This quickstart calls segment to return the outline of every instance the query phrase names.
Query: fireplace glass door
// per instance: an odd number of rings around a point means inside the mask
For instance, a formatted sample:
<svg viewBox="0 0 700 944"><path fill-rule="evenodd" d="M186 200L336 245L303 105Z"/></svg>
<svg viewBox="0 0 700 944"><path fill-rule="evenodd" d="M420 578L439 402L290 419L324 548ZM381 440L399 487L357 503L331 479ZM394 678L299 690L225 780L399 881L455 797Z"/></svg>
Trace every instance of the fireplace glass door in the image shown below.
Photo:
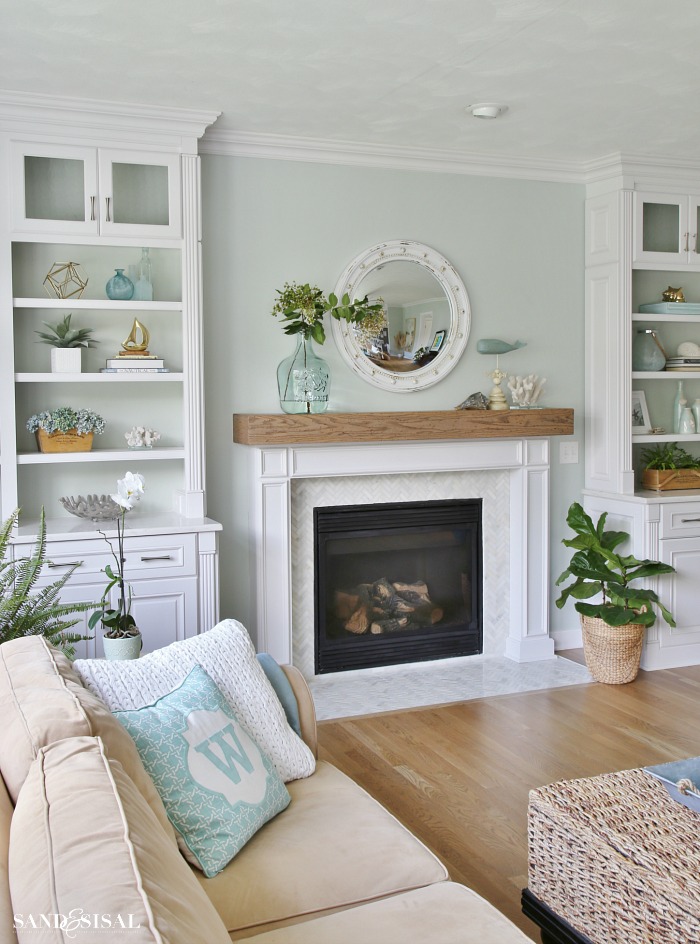
<svg viewBox="0 0 700 944"><path fill-rule="evenodd" d="M481 499L453 500L314 508L315 554L315 654L317 674L474 654L482 651L482 560Z"/></svg>

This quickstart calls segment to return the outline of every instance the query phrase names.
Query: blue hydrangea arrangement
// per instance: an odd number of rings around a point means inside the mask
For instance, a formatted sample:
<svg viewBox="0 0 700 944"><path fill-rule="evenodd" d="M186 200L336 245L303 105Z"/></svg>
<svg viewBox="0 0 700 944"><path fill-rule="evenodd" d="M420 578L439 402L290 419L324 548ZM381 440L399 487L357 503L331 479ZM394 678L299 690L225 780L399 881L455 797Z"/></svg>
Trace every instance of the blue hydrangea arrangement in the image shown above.
<svg viewBox="0 0 700 944"><path fill-rule="evenodd" d="M85 435L91 432L102 434L105 428L105 420L99 415L91 411L84 409L75 410L70 407L61 407L56 409L43 411L30 417L26 424L27 431L34 432L41 429L50 434L56 432L66 433L75 429L79 435Z"/></svg>

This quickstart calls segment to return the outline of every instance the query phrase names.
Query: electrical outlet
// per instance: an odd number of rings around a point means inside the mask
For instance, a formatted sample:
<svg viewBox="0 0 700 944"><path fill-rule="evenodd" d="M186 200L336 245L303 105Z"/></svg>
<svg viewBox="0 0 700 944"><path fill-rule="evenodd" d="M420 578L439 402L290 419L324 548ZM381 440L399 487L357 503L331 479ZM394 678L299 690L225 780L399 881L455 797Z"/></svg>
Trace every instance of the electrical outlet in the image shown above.
<svg viewBox="0 0 700 944"><path fill-rule="evenodd" d="M575 441L560 442L560 464L575 464L579 462L578 453L578 441L574 440Z"/></svg>

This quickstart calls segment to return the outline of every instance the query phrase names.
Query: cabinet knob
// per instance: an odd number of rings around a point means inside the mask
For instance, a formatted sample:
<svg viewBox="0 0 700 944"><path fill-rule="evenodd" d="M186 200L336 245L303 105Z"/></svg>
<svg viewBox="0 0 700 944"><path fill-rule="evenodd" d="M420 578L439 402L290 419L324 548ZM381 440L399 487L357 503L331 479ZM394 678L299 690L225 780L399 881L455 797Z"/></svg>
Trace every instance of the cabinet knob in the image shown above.
<svg viewBox="0 0 700 944"><path fill-rule="evenodd" d="M689 252L689 232L684 233L685 241L685 252Z"/></svg>
<svg viewBox="0 0 700 944"><path fill-rule="evenodd" d="M92 195L90 198L91 207L90 220L95 222L96 216L96 196Z"/></svg>
<svg viewBox="0 0 700 944"><path fill-rule="evenodd" d="M60 563L48 562L46 566L50 569L69 567L76 567L80 565L83 561L74 561L70 562L64 562Z"/></svg>
<svg viewBox="0 0 700 944"><path fill-rule="evenodd" d="M700 522L700 517L694 517L692 518L683 518L681 519L681 523L695 523Z"/></svg>
<svg viewBox="0 0 700 944"><path fill-rule="evenodd" d="M111 197L105 197L106 207L106 214L105 221L110 223L111 219Z"/></svg>
<svg viewBox="0 0 700 944"><path fill-rule="evenodd" d="M162 561L172 560L172 555L163 555L161 556L141 556L140 560L143 562Z"/></svg>

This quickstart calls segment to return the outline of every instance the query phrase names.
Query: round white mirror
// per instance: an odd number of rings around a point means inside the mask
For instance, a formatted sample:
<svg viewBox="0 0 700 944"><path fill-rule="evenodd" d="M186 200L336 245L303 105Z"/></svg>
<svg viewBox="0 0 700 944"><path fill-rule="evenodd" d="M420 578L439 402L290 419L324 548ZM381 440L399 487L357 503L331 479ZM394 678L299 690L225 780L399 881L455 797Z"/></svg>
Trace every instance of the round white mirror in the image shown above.
<svg viewBox="0 0 700 944"><path fill-rule="evenodd" d="M370 383L383 389L401 392L423 389L443 379L456 365L466 346L470 327L470 306L465 286L450 263L429 247L413 241L396 240L382 243L358 255L344 271L334 291L339 298L347 293L351 300L368 296L372 303L381 302L383 307L379 315L358 326L340 319L332 321L333 334L342 356L352 369Z"/></svg>

